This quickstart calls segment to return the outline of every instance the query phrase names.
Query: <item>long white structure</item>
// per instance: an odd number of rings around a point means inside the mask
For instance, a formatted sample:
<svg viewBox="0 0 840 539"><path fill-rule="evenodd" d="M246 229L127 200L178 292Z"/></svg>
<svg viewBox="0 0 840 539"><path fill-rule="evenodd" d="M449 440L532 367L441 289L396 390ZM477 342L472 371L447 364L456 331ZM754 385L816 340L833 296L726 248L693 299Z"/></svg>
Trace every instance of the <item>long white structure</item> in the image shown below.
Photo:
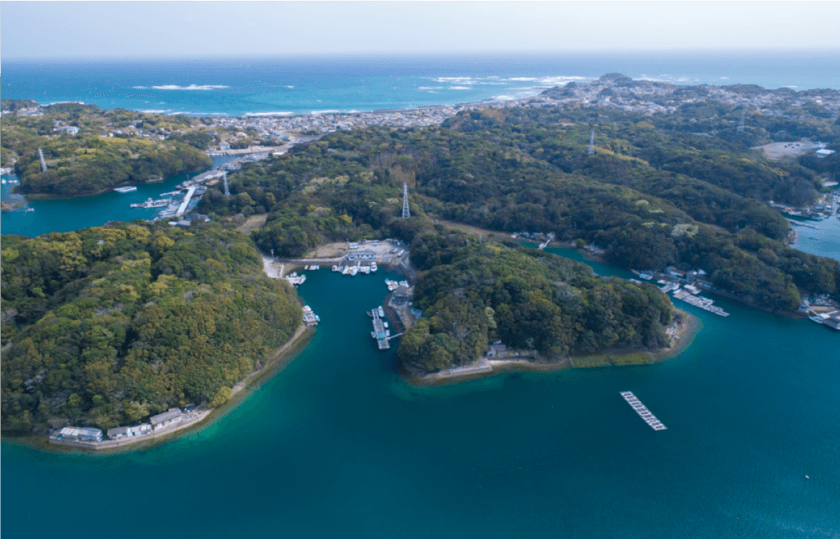
<svg viewBox="0 0 840 539"><path fill-rule="evenodd" d="M626 391L620 393L621 395L642 418L645 422L655 430L665 430L668 428L658 420L637 398L632 392Z"/></svg>
<svg viewBox="0 0 840 539"><path fill-rule="evenodd" d="M196 186L192 186L188 188L187 193L183 201L176 212L176 216L182 216L186 210L191 198L197 187Z"/></svg>

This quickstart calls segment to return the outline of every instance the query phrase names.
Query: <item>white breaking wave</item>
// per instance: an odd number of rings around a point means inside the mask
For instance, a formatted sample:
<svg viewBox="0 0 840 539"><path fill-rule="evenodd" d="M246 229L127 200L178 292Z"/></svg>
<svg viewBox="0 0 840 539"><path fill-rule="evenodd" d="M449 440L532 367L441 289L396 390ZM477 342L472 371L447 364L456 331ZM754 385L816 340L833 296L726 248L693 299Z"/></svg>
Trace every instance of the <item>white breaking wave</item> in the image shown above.
<svg viewBox="0 0 840 539"><path fill-rule="evenodd" d="M340 113L340 111L338 110L331 109L329 110L323 110L313 111L310 113L314 115L325 114L329 114Z"/></svg>
<svg viewBox="0 0 840 539"><path fill-rule="evenodd" d="M499 96L495 96L493 99L500 101L506 101L513 100L516 98L509 96L505 95L501 95Z"/></svg>
<svg viewBox="0 0 840 539"><path fill-rule="evenodd" d="M539 79L535 77L512 77L507 79L507 80L512 81L535 81Z"/></svg>
<svg viewBox="0 0 840 539"><path fill-rule="evenodd" d="M229 88L229 86L219 85L196 85L192 84L189 86L167 85L155 86L151 87L154 89L163 90L208 90Z"/></svg>
<svg viewBox="0 0 840 539"><path fill-rule="evenodd" d="M451 82L458 83L463 83L465 84L472 80L472 77L466 76L468 77L440 77L433 79L437 82L444 83L444 82L453 83Z"/></svg>
<svg viewBox="0 0 840 539"><path fill-rule="evenodd" d="M161 114L169 112L170 111L166 110L160 109L162 110L142 110L139 112L150 114Z"/></svg>
<svg viewBox="0 0 840 539"><path fill-rule="evenodd" d="M541 85L560 86L566 85L570 82L575 82L580 81L587 80L587 77L577 76L552 76L548 77L544 77L537 79Z"/></svg>
<svg viewBox="0 0 840 539"><path fill-rule="evenodd" d="M293 112L285 111L278 111L274 112L250 112L245 114L245 116L253 117L264 116L284 116L293 115Z"/></svg>

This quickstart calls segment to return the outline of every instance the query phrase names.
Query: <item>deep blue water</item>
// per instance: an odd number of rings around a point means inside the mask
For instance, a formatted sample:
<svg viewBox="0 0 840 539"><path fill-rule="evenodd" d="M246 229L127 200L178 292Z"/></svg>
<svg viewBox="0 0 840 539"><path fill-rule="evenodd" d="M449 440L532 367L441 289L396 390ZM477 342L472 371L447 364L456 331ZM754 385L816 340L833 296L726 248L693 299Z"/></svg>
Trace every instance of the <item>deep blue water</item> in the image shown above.
<svg viewBox="0 0 840 539"><path fill-rule="evenodd" d="M307 113L330 110L355 111L516 98L538 93L542 88L598 78L606 73L619 72L634 78L648 78L680 84L716 84L749 83L771 88L790 86L798 90L825 87L840 89L840 55L833 51L777 53L745 52L658 54L601 53L516 56L441 56L247 59L203 60L93 61L3 61L3 97L33 99L41 103L80 101L108 108L162 111L168 113L244 115L250 113Z"/></svg>

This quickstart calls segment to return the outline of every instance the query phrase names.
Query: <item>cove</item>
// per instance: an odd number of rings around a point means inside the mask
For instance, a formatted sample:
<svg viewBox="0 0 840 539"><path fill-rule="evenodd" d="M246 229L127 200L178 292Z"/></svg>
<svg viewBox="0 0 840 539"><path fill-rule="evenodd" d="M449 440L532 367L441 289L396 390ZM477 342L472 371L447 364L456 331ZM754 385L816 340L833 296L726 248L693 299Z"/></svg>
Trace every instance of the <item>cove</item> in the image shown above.
<svg viewBox="0 0 840 539"><path fill-rule="evenodd" d="M149 198L158 199L162 193L171 191L180 183L187 179L186 173L168 178L161 182L137 185L137 191L122 194L113 191L98 195L76 198L37 200L30 200L27 207L36 210L30 213L20 209L0 214L0 226L3 234L17 234L32 237L53 232L69 232L83 228L101 226L110 221L122 221L129 222L136 219L153 219L157 210L153 209L131 208L129 204L142 202ZM212 156L214 169L227 162L234 160L238 156ZM2 188L2 198L6 200L10 185L4 184ZM14 177L3 175L2 178L7 180Z"/></svg>
<svg viewBox="0 0 840 539"><path fill-rule="evenodd" d="M310 343L291 364L207 428L148 450L118 455L80 455L38 451L11 443L2 443L3 536L24 537L89 537L93 530L117 530L122 537L241 537L245 536L318 537L818 537L840 532L840 455L834 434L840 429L837 335L806 320L785 319L716 298L731 315L726 320L687 305L679 305L701 319L703 328L683 354L660 364L539 374L509 374L453 386L415 389L402 382L392 367L394 350L380 354L370 337L370 320L364 313L385 298L387 273L349 278L324 270L310 273L298 292L323 320ZM669 429L655 433L618 394L631 390ZM587 261L600 273L621 271Z"/></svg>

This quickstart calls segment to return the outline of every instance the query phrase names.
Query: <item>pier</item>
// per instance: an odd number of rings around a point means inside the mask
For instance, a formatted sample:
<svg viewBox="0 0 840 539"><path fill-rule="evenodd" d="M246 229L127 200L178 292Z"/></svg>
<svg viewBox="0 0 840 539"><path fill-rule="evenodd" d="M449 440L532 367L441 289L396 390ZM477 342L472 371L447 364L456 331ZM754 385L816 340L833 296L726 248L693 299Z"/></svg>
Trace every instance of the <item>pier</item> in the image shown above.
<svg viewBox="0 0 840 539"><path fill-rule="evenodd" d="M176 212L176 216L180 217L184 214L192 197L194 193L198 186L192 186L188 188L187 193L183 201Z"/></svg>
<svg viewBox="0 0 840 539"><path fill-rule="evenodd" d="M372 313L374 331L372 333L372 337L376 338L379 350L386 350L390 348L389 338L386 333L382 318L381 319L377 309L373 309L371 315Z"/></svg>
<svg viewBox="0 0 840 539"><path fill-rule="evenodd" d="M678 290L673 293L674 298L678 299L699 308L723 317L728 317L729 313L725 312L722 308L714 305L711 299L693 295L686 290Z"/></svg>
<svg viewBox="0 0 840 539"><path fill-rule="evenodd" d="M637 398L631 391L620 392L621 395L647 424L655 430L665 430L668 428L658 420Z"/></svg>

